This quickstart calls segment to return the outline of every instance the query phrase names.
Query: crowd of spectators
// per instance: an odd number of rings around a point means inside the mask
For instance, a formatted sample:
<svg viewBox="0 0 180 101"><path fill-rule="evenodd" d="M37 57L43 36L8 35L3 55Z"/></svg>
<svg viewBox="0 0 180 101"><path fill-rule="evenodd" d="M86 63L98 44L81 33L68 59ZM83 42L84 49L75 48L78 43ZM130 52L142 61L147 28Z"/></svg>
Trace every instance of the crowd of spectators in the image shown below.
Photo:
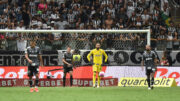
<svg viewBox="0 0 180 101"><path fill-rule="evenodd" d="M180 5L180 1L179 0L175 0L175 2L179 5Z"/></svg>
<svg viewBox="0 0 180 101"><path fill-rule="evenodd" d="M151 43L152 47L159 50L170 49L179 49L180 31L180 25L175 25L171 20L168 28L167 23L163 20L162 14L170 18L171 16L170 11L171 9L168 4L168 0L0 0L0 29L14 29L18 30L23 29L30 29L34 30L47 29L51 30L56 29L116 29L151 29ZM13 50L24 51L28 44L30 39L36 40L38 44L42 49L47 50L65 49L65 45L69 45L73 48L84 49L90 49L94 48L94 43L99 42L101 43L104 49L131 49L133 50L146 44L146 34L135 34L131 33L127 34L119 34L115 33L109 34L97 34L73 33L75 34L55 33L42 34L34 33L0 33L0 49L7 50Z"/></svg>

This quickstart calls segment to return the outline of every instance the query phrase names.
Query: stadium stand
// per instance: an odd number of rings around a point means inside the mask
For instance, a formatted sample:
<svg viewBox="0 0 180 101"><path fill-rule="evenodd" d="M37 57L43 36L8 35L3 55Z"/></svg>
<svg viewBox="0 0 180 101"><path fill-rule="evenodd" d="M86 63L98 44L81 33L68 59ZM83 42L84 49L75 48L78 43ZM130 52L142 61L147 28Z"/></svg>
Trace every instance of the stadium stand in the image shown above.
<svg viewBox="0 0 180 101"><path fill-rule="evenodd" d="M168 0L0 0L0 29L31 29L35 30L40 29L51 29L49 30L58 29L145 29L149 28L152 30L151 37L151 46L158 50L164 50L166 49L175 50L179 49L180 31L180 24L176 26L172 20L171 22L171 14L170 12L171 8L169 7ZM41 42L41 48L45 50L50 50L55 49L60 50L65 49L66 44L70 44L67 40L72 39L75 41L70 41L74 49L76 47L75 43L78 44L84 43L87 45L79 45L78 48L81 49L92 49L95 42L100 41L103 45L102 47L105 49L134 49L133 47L129 48L118 48L116 43L112 46L110 46L111 42L118 43L117 39L118 40L123 39L124 43L130 39L142 40L137 37L130 34L126 35L124 34L122 35L110 34L107 36L100 33L96 35L94 34L90 35L84 34L66 34L60 33L40 34L36 33L32 37ZM16 33L12 34L6 33L7 34L0 33L0 50L13 50L24 51L28 43L29 38L26 34ZM174 0L178 3L179 3L179 0Z"/></svg>

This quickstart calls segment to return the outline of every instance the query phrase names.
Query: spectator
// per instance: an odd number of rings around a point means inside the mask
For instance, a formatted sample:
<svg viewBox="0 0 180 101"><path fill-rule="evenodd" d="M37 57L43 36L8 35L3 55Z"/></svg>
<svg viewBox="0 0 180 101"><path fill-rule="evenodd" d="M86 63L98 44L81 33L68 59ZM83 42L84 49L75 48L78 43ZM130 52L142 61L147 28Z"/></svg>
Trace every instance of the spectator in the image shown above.
<svg viewBox="0 0 180 101"><path fill-rule="evenodd" d="M172 42L173 46L173 49L177 50L179 47L179 43L177 39L178 39L178 35L176 31L177 31L175 26L174 25L172 21L170 24L170 25L167 30L168 30L168 34L169 32L172 33L173 39L173 44Z"/></svg>
<svg viewBox="0 0 180 101"><path fill-rule="evenodd" d="M135 11L135 7L133 6L133 2L131 2L129 1L127 5L127 15L129 19L131 17L133 12Z"/></svg>
<svg viewBox="0 0 180 101"><path fill-rule="evenodd" d="M102 36L99 32L98 34L95 34L93 41L94 46L97 42L98 42L102 44L103 40L103 34Z"/></svg>
<svg viewBox="0 0 180 101"><path fill-rule="evenodd" d="M172 59L171 54L170 56L171 52L172 51L167 50L165 52L164 50L162 57L165 57L165 59L169 64L169 66L172 66L172 64L174 61Z"/></svg>
<svg viewBox="0 0 180 101"><path fill-rule="evenodd" d="M159 35L157 37L158 42L157 45L157 49L160 50L165 50L167 37L165 33L165 30L161 30Z"/></svg>
<svg viewBox="0 0 180 101"><path fill-rule="evenodd" d="M97 16L95 16L92 20L93 26L96 30L97 29L100 27L101 23L101 21L99 17Z"/></svg>
<svg viewBox="0 0 180 101"><path fill-rule="evenodd" d="M45 50L50 50L48 51L52 50L53 44L54 39L53 34L50 33L45 35L45 41L44 39L45 43Z"/></svg>
<svg viewBox="0 0 180 101"><path fill-rule="evenodd" d="M144 25L145 23L146 22L149 20L150 16L147 12L147 10L144 10L144 12L141 16L143 23Z"/></svg>
<svg viewBox="0 0 180 101"><path fill-rule="evenodd" d="M80 18L82 23L85 23L83 24L87 23L88 19L88 15L85 8L85 11L83 7L80 11L79 16L78 14L78 18ZM98 17L101 18L100 14Z"/></svg>
<svg viewBox="0 0 180 101"><path fill-rule="evenodd" d="M116 41L117 42L122 44L116 46L115 45L116 49L124 50L126 48L122 46L125 45L125 40L126 42L124 34L120 34L119 37L120 38L115 39Z"/></svg>
<svg viewBox="0 0 180 101"><path fill-rule="evenodd" d="M68 21L70 28L75 28L75 21L76 17L75 14L73 14L72 10L69 10L69 13L67 15Z"/></svg>
<svg viewBox="0 0 180 101"><path fill-rule="evenodd" d="M108 13L111 14L112 18L115 18L115 7L114 9L113 4L110 4L108 8L107 9Z"/></svg>
<svg viewBox="0 0 180 101"><path fill-rule="evenodd" d="M136 23L135 21L134 25L136 28L137 29L141 29L143 24L140 16L136 18Z"/></svg>
<svg viewBox="0 0 180 101"><path fill-rule="evenodd" d="M55 50L60 50L62 45L62 33L53 33L54 39L54 40L52 44L53 46L51 47ZM55 27L51 29L57 30L58 28L58 26L53 26Z"/></svg>
<svg viewBox="0 0 180 101"><path fill-rule="evenodd" d="M16 16L16 19L19 23L22 19L22 16L21 7L19 6L15 3L14 7L15 5L14 12Z"/></svg>
<svg viewBox="0 0 180 101"><path fill-rule="evenodd" d="M119 19L119 22L115 25L117 25L119 29L123 29L126 28L126 25L124 21L122 20L124 19Z"/></svg>
<svg viewBox="0 0 180 101"><path fill-rule="evenodd" d="M27 0L0 0L0 29L5 29L8 25L8 28L21 29L21 20L25 24L22 26L26 29L29 28L34 30L45 29L112 29L116 30L121 29L144 29L151 28L152 32L151 39L153 47L158 47L158 49L165 49L166 47L167 39L171 39L171 35L167 35L166 33L171 32L174 41L172 45L174 49L179 49L179 34L178 30L173 23L168 27L166 27L166 23L164 22L160 12L162 12L168 17L170 17L170 8L167 0L87 0ZM109 35L99 34L102 38L102 44L104 49L121 49L126 46L119 45L120 43L123 44L129 43L131 50L138 46L134 44L139 44L143 45L145 42L139 39L146 40L144 36L135 34L127 35L125 34L121 35L116 33L114 34L107 34ZM47 46L52 45L56 48L53 42L58 43L56 34L53 34L48 37L52 37L52 42L48 40L46 35L36 33L28 36L22 33L17 35L13 33L7 33L7 37L4 38L7 39L6 48L9 49L9 40L13 43L12 39L17 41L14 42L16 45L19 40L24 40L25 37L31 38L35 38L40 46L42 46L46 49L52 49L52 47L45 47L47 43ZM73 34L75 35L68 34L66 35L62 33L61 38L62 36L62 43L61 50L64 44L70 44L75 45L74 48L79 47L80 43L86 43L80 46L82 46L87 49L90 49L93 43L92 42L96 36L85 34ZM13 51L17 49L14 45ZM70 40L73 42L64 42ZM79 40L79 43L76 41Z"/></svg>
<svg viewBox="0 0 180 101"><path fill-rule="evenodd" d="M160 65L163 66L169 66L169 63L166 57L163 56L160 62Z"/></svg>
<svg viewBox="0 0 180 101"><path fill-rule="evenodd" d="M29 27L30 21L30 14L28 6L27 8L23 3L22 10L22 19L24 22L24 26Z"/></svg>
<svg viewBox="0 0 180 101"><path fill-rule="evenodd" d="M54 10L53 10L51 15L50 18L51 21L58 21L59 19L59 12Z"/></svg>
<svg viewBox="0 0 180 101"><path fill-rule="evenodd" d="M178 47L180 44L180 24L178 24L177 31L177 42L179 42L179 43ZM178 48L179 50L179 47Z"/></svg>
<svg viewBox="0 0 180 101"><path fill-rule="evenodd" d="M36 4L35 0L30 0L29 4L30 8L30 13L33 17L36 13Z"/></svg>
<svg viewBox="0 0 180 101"><path fill-rule="evenodd" d="M113 18L112 20L111 15L108 15L107 19L105 21L106 26L108 27L112 27L113 22Z"/></svg>
<svg viewBox="0 0 180 101"><path fill-rule="evenodd" d="M4 46L6 45L5 36L4 34L0 34L0 50L5 50L6 47Z"/></svg>
<svg viewBox="0 0 180 101"><path fill-rule="evenodd" d="M66 15L68 11L68 9L64 3L62 3L59 10L59 15L60 13L64 20L65 19L67 18L67 15Z"/></svg>
<svg viewBox="0 0 180 101"><path fill-rule="evenodd" d="M173 42L174 38L171 32L168 32L167 39L167 48L166 46L167 50L172 50L173 48Z"/></svg>
<svg viewBox="0 0 180 101"><path fill-rule="evenodd" d="M165 4L162 9L163 13L168 16L170 16L170 8L166 5L168 4Z"/></svg>
<svg viewBox="0 0 180 101"><path fill-rule="evenodd" d="M46 0L41 0L39 4L38 5L38 10L41 11L46 11L47 9L47 5L45 1Z"/></svg>
<svg viewBox="0 0 180 101"><path fill-rule="evenodd" d="M67 24L68 25L70 24L65 20L64 20L62 16L55 24L58 28L58 29L62 29L62 30L66 28Z"/></svg>
<svg viewBox="0 0 180 101"><path fill-rule="evenodd" d="M135 26L136 18L136 17L135 13L132 13L132 15L128 20L128 24L126 25L129 25L128 28L131 28Z"/></svg>
<svg viewBox="0 0 180 101"><path fill-rule="evenodd" d="M128 21L128 17L126 13L125 14L125 9L124 8L120 8L120 11L115 15L119 15L115 18L119 19L123 19L125 23L126 22ZM134 14L131 15L135 16L135 12ZM127 22L126 24L128 24ZM131 16L131 18L132 18L132 17Z"/></svg>
<svg viewBox="0 0 180 101"><path fill-rule="evenodd" d="M8 1L9 0L1 0L0 3L0 15L2 15L4 11L2 11L6 8Z"/></svg>
<svg viewBox="0 0 180 101"><path fill-rule="evenodd" d="M80 11L78 10L80 10L76 4L73 8L73 13L75 16L79 15Z"/></svg>
<svg viewBox="0 0 180 101"><path fill-rule="evenodd" d="M6 50L13 50L13 51L17 50L17 46L16 48L17 44L16 41L17 35L14 33L6 33L6 37L7 43ZM14 29L14 23L9 23L7 28L5 29L7 30Z"/></svg>
<svg viewBox="0 0 180 101"><path fill-rule="evenodd" d="M71 5L71 6L73 9L76 5L79 9L80 7L80 5L79 0L73 0L72 4Z"/></svg>
<svg viewBox="0 0 180 101"><path fill-rule="evenodd" d="M26 33L18 33L17 42L17 50L20 51L25 51L25 50L27 46L27 38ZM22 20L19 25L18 23L19 26L16 27L16 30L25 30L25 29L24 25L23 27L24 23Z"/></svg>
<svg viewBox="0 0 180 101"><path fill-rule="evenodd" d="M8 20L7 16L5 16L4 14L0 16L0 29L5 29L6 28L6 24Z"/></svg>

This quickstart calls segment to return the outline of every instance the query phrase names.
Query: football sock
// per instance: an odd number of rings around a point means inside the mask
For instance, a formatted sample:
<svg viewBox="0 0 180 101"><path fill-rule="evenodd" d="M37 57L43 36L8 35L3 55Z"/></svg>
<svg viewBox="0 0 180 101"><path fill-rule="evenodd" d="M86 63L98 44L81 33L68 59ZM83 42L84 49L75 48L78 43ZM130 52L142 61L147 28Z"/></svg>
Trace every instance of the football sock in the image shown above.
<svg viewBox="0 0 180 101"><path fill-rule="evenodd" d="M36 79L35 82L35 83L36 88L39 84L39 79Z"/></svg>
<svg viewBox="0 0 180 101"><path fill-rule="evenodd" d="M150 87L150 76L147 76L148 87Z"/></svg>
<svg viewBox="0 0 180 101"><path fill-rule="evenodd" d="M96 85L100 86L100 76L98 74L98 84Z"/></svg>
<svg viewBox="0 0 180 101"><path fill-rule="evenodd" d="M65 87L66 81L66 74L64 74L63 79L63 87Z"/></svg>
<svg viewBox="0 0 180 101"><path fill-rule="evenodd" d="M70 79L70 86L74 85L73 84L73 76L71 74Z"/></svg>
<svg viewBox="0 0 180 101"><path fill-rule="evenodd" d="M32 80L29 80L29 84L31 88L32 86Z"/></svg>
<svg viewBox="0 0 180 101"><path fill-rule="evenodd" d="M95 85L96 79L96 72L93 72L93 87Z"/></svg>
<svg viewBox="0 0 180 101"><path fill-rule="evenodd" d="M152 77L151 81L151 85L155 84L154 83L154 77Z"/></svg>

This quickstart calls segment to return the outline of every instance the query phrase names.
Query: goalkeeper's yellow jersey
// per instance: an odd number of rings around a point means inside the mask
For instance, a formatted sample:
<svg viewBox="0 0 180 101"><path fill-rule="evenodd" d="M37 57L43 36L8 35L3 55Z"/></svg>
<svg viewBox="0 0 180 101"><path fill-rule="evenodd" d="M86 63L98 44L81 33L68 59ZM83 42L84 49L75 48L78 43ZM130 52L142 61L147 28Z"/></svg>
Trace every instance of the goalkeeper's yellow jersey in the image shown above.
<svg viewBox="0 0 180 101"><path fill-rule="evenodd" d="M105 57L105 62L107 62L108 57L104 50L102 49L96 50L98 49L95 49L91 50L87 57L88 61L90 61L90 58L93 54L93 63L96 64L101 65L103 60L103 54Z"/></svg>

